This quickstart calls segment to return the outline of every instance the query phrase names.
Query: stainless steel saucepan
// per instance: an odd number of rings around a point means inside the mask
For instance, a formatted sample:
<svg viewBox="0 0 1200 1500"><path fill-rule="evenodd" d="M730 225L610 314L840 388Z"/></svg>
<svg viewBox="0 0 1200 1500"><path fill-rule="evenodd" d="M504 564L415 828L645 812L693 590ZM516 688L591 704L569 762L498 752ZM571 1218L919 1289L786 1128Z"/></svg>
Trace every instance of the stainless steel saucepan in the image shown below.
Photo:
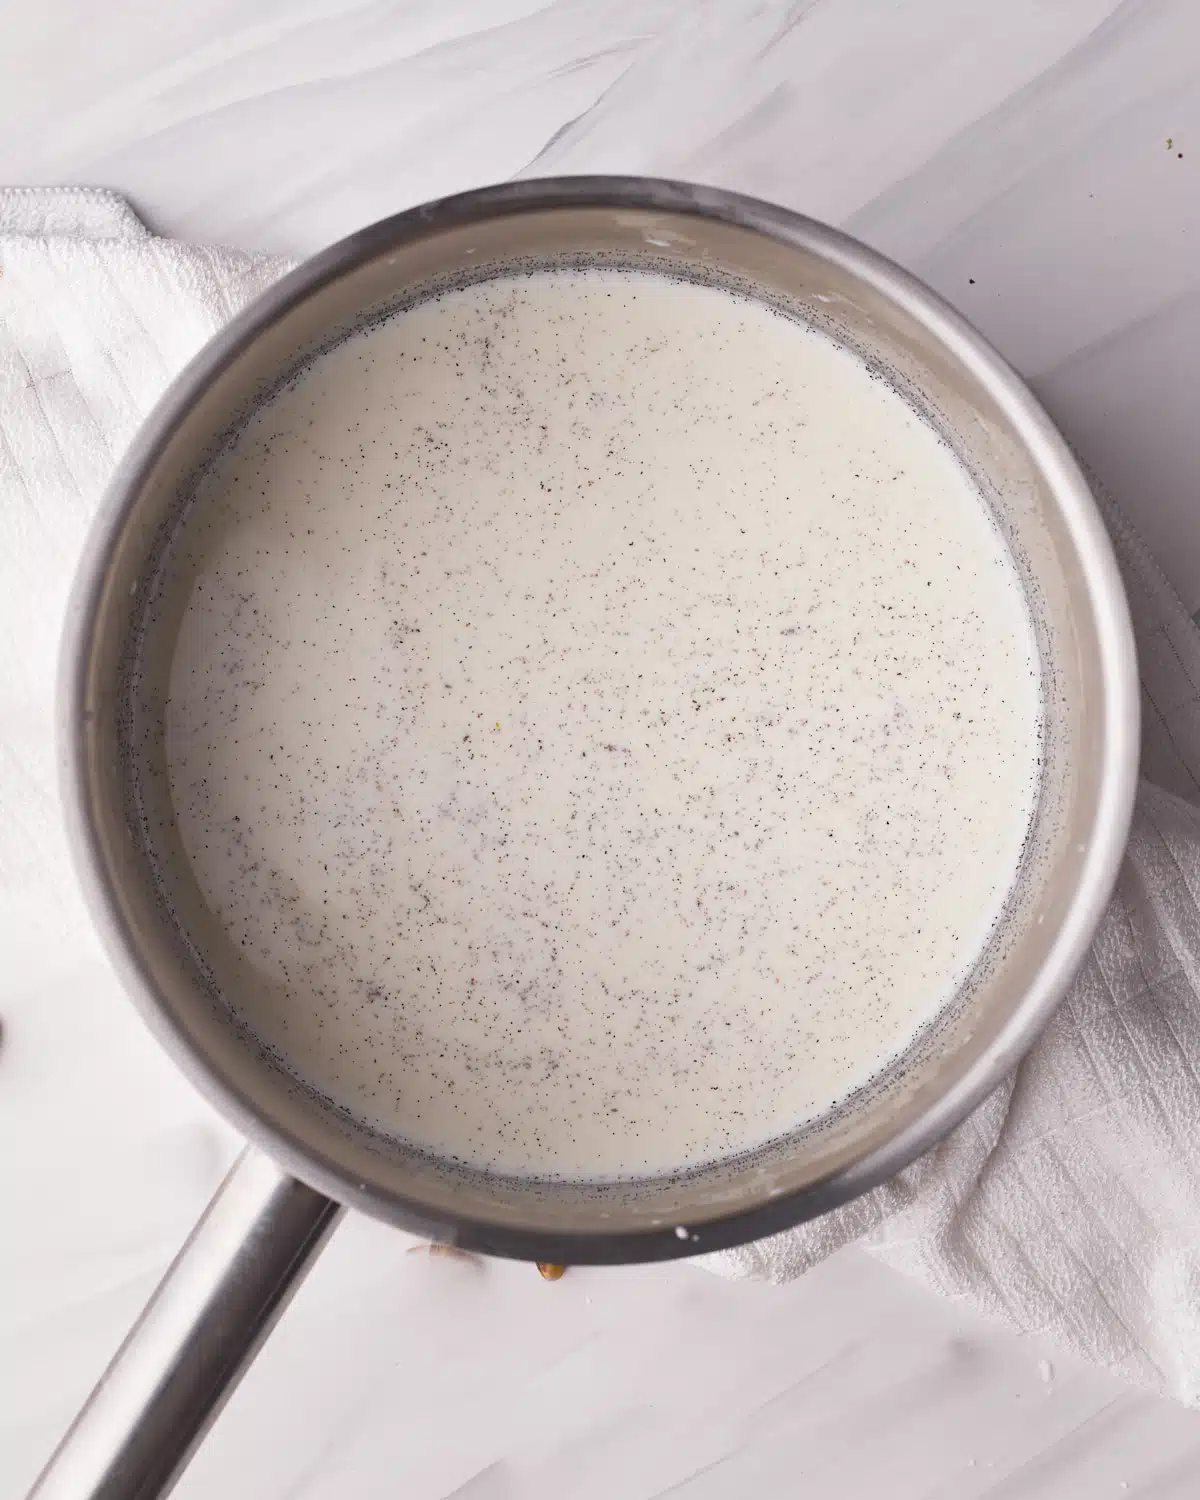
<svg viewBox="0 0 1200 1500"><path fill-rule="evenodd" d="M643 179L584 178L510 184L445 200L386 220L323 252L283 279L214 339L169 388L121 463L92 536L71 605L61 676L61 753L71 833L81 876L109 950L150 1025L194 1082L251 1141L38 1483L38 1496L143 1500L167 1490L346 1205L474 1251L573 1264L659 1259L711 1250L775 1232L855 1196L905 1166L966 1116L1028 1048L1077 968L1111 889L1128 830L1135 776L1138 718L1135 663L1128 613L1107 537L1088 489L1062 439L1023 383L963 319L905 272L838 232L778 208L713 189ZM223 939L194 885L164 792L163 708L172 643L167 625L143 630L142 605L165 542L205 466L243 416L306 358L382 311L518 263L639 265L737 288L788 309L857 351L934 423L974 476L1012 550L1036 625L1045 700L1045 752L1038 806L1025 857L1001 925L954 1003L896 1065L832 1116L742 1158L669 1177L609 1184L549 1184L465 1170L379 1136L299 1084L238 1029L204 958Z"/></svg>

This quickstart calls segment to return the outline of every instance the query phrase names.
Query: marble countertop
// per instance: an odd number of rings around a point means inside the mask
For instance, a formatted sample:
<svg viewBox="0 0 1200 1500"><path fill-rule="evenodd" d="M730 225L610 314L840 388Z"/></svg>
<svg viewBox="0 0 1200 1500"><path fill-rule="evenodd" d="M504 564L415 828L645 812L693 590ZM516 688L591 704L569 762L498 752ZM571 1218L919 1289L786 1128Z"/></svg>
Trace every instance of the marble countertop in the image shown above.
<svg viewBox="0 0 1200 1500"><path fill-rule="evenodd" d="M1192 610L1200 606L1195 401L1200 314L1200 9L1195 0L580 0L194 0L166 8L135 0L95 8L44 0L0 20L0 183L90 183L120 189L160 233L299 254L424 198L511 176L594 171L646 172L714 182L771 198L847 228L925 278L976 322L1025 375L1128 511ZM553 1285L521 1266L430 1255L401 1234L349 1217L181 1482L182 1500L611 1497L793 1496L1035 1500L1192 1496L1200 1473L1200 1417L973 1319L849 1251L786 1288L725 1284L691 1266L572 1272ZM0 1259L0 1497L21 1495L235 1152L236 1141L163 1060L111 980L98 984L89 1026L65 1030L53 1002L80 974L51 960L43 981L0 975L0 1017L20 1015L0 1047L0 1130L13 1171Z"/></svg>

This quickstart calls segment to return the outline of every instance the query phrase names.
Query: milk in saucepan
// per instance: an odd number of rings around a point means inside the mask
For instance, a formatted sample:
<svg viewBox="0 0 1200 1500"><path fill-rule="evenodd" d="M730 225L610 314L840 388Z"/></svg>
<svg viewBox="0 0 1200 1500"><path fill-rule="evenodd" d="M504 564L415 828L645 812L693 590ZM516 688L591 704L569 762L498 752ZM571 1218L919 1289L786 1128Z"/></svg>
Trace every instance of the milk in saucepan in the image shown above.
<svg viewBox="0 0 1200 1500"><path fill-rule="evenodd" d="M746 1150L825 1111L880 1070L946 1002L980 951L1013 883L1034 804L1039 746L1039 687L1033 636L1014 569L992 520L951 452L900 397L827 338L749 299L657 276L594 269L491 280L426 302L336 346L257 413L203 481L175 548L196 570L172 669L168 721L170 787L184 846L203 896L262 982L235 997L240 1016L294 1073L366 1121L440 1155L516 1173L596 1177L666 1171Z"/></svg>

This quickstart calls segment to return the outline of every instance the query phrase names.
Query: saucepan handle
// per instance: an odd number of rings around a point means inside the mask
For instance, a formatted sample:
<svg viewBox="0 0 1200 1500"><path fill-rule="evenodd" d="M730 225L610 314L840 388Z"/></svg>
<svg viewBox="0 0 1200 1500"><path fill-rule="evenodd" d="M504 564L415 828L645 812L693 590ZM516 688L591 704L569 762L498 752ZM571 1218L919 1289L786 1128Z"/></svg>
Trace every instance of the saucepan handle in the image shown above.
<svg viewBox="0 0 1200 1500"><path fill-rule="evenodd" d="M269 1158L248 1146L237 1160L31 1491L31 1500L153 1500L168 1492L318 1254L342 1211L340 1205L282 1172Z"/></svg>

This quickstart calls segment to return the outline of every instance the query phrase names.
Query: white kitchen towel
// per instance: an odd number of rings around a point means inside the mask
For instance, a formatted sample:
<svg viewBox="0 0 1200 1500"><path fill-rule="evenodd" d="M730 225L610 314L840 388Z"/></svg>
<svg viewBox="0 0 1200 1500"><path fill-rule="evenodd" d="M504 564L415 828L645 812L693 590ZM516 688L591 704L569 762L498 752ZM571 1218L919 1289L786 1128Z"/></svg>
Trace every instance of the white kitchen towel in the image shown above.
<svg viewBox="0 0 1200 1500"><path fill-rule="evenodd" d="M1082 973L1040 1042L1011 1078L949 1139L887 1185L810 1225L705 1261L723 1274L787 1280L852 1240L929 1286L1189 1403L1200 1404L1200 811L1200 667L1200 634L1137 539L1115 512L1109 516L1136 618L1144 691L1143 786L1119 887ZM94 951L59 829L52 749L53 676L59 622L75 560L107 475L141 417L187 358L245 302L287 268L283 260L179 245L150 235L120 198L106 192L73 190L0 190L0 941L11 987L43 965L46 943Z"/></svg>
<svg viewBox="0 0 1200 1500"><path fill-rule="evenodd" d="M0 189L0 945L8 972L37 973L46 944L88 943L87 924L59 827L52 747L53 696L58 639L66 596L86 529L116 460L139 423L174 374L241 307L288 267L279 259L181 245L149 234L122 198L110 192L79 189Z"/></svg>

